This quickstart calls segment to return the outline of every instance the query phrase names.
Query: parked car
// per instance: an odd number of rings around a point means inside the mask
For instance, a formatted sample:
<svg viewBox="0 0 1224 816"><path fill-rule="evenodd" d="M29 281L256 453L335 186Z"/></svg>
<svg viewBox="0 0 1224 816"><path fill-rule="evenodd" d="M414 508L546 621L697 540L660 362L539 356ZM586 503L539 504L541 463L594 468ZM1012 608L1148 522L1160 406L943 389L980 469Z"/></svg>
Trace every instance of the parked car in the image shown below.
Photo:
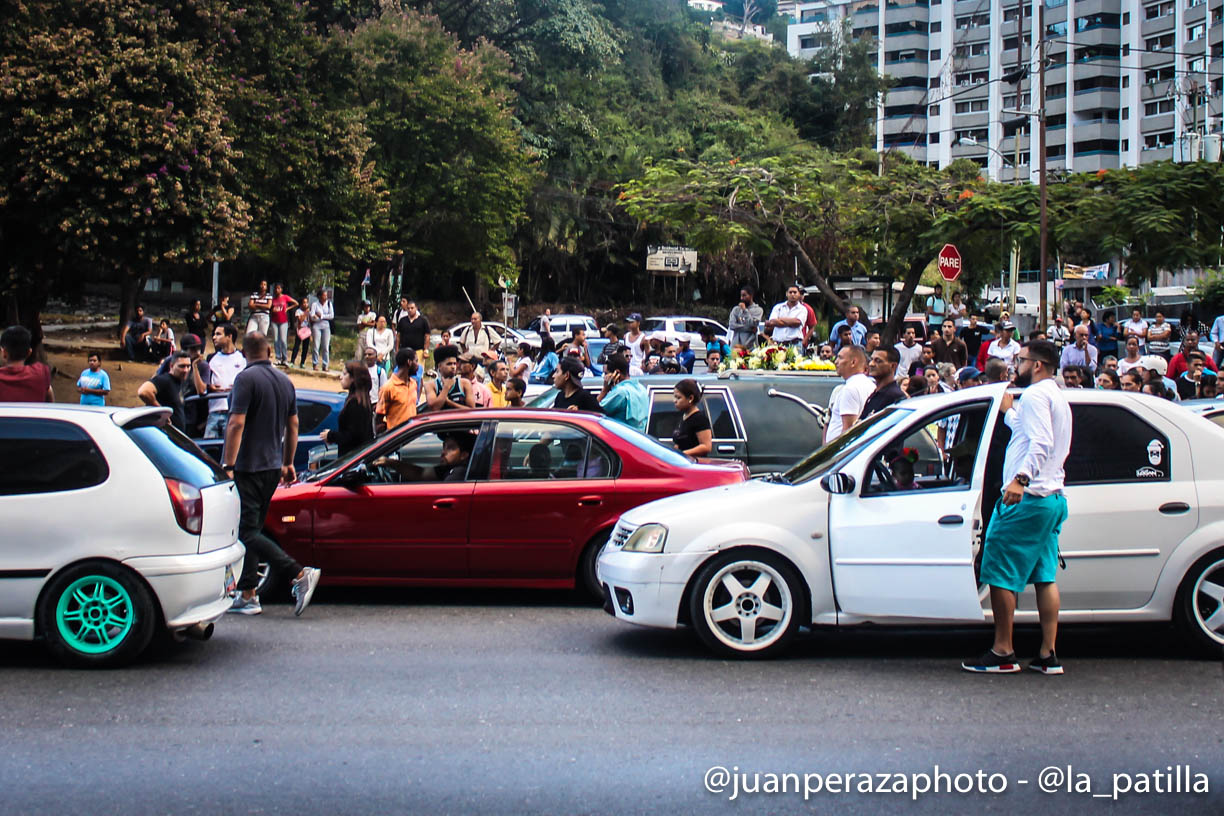
<svg viewBox="0 0 1224 816"><path fill-rule="evenodd" d="M1009 295L1004 297L997 294L985 304L982 309L986 317L994 322L998 320L1004 308L1004 300L1009 299ZM1010 313L1012 317L1024 315L1037 319L1040 309L1038 304L1030 304L1024 295L1016 295L1016 309Z"/></svg>
<svg viewBox="0 0 1224 816"><path fill-rule="evenodd" d="M299 423L298 440L294 463L297 470L305 470L309 466L311 450L323 444L321 435L324 430L337 430L340 411L347 396L347 392L307 389L297 389L296 394ZM188 428L188 434L198 446L216 462L220 463L225 440L219 438L202 438L202 424ZM188 405L214 399L225 398L228 394L221 393L190 398L186 401Z"/></svg>
<svg viewBox="0 0 1224 816"><path fill-rule="evenodd" d="M707 318L688 316L655 316L645 318L642 324L642 330L647 333L660 331L675 339L686 337L690 340L691 346L695 351L704 347L700 332L704 326L712 330L717 338L730 342L730 330L721 323Z"/></svg>
<svg viewBox="0 0 1224 816"><path fill-rule="evenodd" d="M832 390L843 381L836 375L812 372L779 372L742 370L715 375L707 374L694 376L705 392L699 407L708 414L713 432L713 456L742 460L753 474L786 469L822 444L823 424L817 417L824 415ZM649 435L670 446L673 434L681 418L672 400L675 384L689 375L651 375L638 378L650 396ZM550 407L558 392L550 388L529 404L533 408ZM598 394L603 382L597 379L582 384L588 390Z"/></svg>
<svg viewBox="0 0 1224 816"><path fill-rule="evenodd" d="M999 418L999 402L1008 386L1002 384L907 400L860 423L779 477L673 497L631 510L622 517L596 567L608 611L627 622L666 628L690 626L710 650L733 657L761 657L780 653L800 627L903 623L983 622L990 615L987 594L976 575L984 529L1001 492L1003 456L1010 432ZM1224 430L1173 403L1143 394L1073 389L1066 392L1073 414L1073 435L1064 489L1071 512L1059 538L1066 567L1058 576L1063 622L1174 621L1191 640L1218 655L1224 640L1224 496L1214 487L1224 475ZM1016 621L1033 624L1038 617L1031 587L1020 597ZM917 450L913 473L894 468L899 450Z"/></svg>
<svg viewBox="0 0 1224 816"><path fill-rule="evenodd" d="M0 404L0 512L6 534L0 538L0 639L42 640L54 658L80 668L124 665L139 656L159 630L206 640L212 634L213 624L230 605L229 593L241 571L244 549L238 541L239 498L233 481L183 434L170 425L168 408L99 408L65 405Z"/></svg>
<svg viewBox="0 0 1224 816"><path fill-rule="evenodd" d="M533 349L539 349L541 345L541 338L537 331L516 329L499 322L484 321L483 325L495 332L502 338L501 351L508 351L517 350L520 344L525 342ZM448 330L453 342L457 341L462 332L471 326L470 321L454 324ZM435 334L432 338L432 342L436 345L440 339L440 334Z"/></svg>
<svg viewBox="0 0 1224 816"><path fill-rule="evenodd" d="M331 467L276 492L267 519L267 532L290 554L322 568L328 585L489 586L565 589L577 586L595 598L594 560L619 516L632 507L662 497L700 488L743 481L748 475L740 463L698 463L617 422L592 414L484 408L478 411L451 411L420 416ZM474 436L473 452L460 479L438 467L446 438L454 435Z"/></svg>
<svg viewBox="0 0 1224 816"><path fill-rule="evenodd" d="M1224 399L1195 399L1180 402L1180 405L1219 426L1224 427Z"/></svg>
<svg viewBox="0 0 1224 816"><path fill-rule="evenodd" d="M549 316L550 334L554 341L559 343L572 337L573 332L576 327L582 327L585 331L589 340L600 336L598 325L593 317L587 315L565 314ZM536 317L528 325L528 329L537 333L541 331L541 317Z"/></svg>

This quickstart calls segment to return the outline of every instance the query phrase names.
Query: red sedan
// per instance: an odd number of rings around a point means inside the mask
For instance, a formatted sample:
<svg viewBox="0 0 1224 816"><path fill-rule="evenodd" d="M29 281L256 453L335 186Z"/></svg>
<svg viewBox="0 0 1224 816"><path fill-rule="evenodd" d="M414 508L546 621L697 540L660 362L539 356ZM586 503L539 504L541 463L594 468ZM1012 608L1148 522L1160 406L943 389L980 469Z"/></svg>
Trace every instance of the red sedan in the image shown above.
<svg viewBox="0 0 1224 816"><path fill-rule="evenodd" d="M275 493L266 523L267 532L295 559L323 568L324 582L335 585L472 586L580 588L599 598L593 563L620 515L635 506L678 493L743 481L748 475L742 463L696 463L645 435L607 418L587 413L514 409L487 409L424 414L329 468Z"/></svg>

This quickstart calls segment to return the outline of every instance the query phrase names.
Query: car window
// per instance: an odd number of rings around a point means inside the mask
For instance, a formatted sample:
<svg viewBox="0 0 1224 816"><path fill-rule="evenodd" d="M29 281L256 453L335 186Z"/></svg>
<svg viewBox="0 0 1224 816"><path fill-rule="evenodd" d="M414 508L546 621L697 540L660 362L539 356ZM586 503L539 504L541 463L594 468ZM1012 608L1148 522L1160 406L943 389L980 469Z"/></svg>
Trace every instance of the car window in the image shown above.
<svg viewBox="0 0 1224 816"><path fill-rule="evenodd" d="M797 484L818 478L861 450L866 445L886 431L903 422L912 414L912 409L891 406L852 426L852 428L829 443L819 448L795 465L784 474L787 481Z"/></svg>
<svg viewBox="0 0 1224 816"><path fill-rule="evenodd" d="M666 329L666 321L658 318L647 318L642 323L642 331L646 332L661 331Z"/></svg>
<svg viewBox="0 0 1224 816"><path fill-rule="evenodd" d="M300 399L296 402L299 421L299 435L309 435L318 433L319 427L331 415L332 407L327 403Z"/></svg>
<svg viewBox="0 0 1224 816"><path fill-rule="evenodd" d="M145 454L153 463L163 477L176 479L191 485L198 489L228 480L225 471L184 434L168 422L159 424L125 428L128 436Z"/></svg>
<svg viewBox="0 0 1224 816"><path fill-rule="evenodd" d="M1217 413L1212 413L1204 416L1210 421L1219 426L1224 427L1224 412L1219 412Z"/></svg>
<svg viewBox="0 0 1224 816"><path fill-rule="evenodd" d="M621 438L635 447L672 466L687 467L692 465L692 461L687 457L673 449L665 446L655 439L625 425L615 420L605 419L599 421L603 428Z"/></svg>
<svg viewBox="0 0 1224 816"><path fill-rule="evenodd" d="M985 402L957 408L924 420L922 424L909 430L903 438L896 438L872 462L863 480L863 496L919 490L969 490L990 404Z"/></svg>
<svg viewBox="0 0 1224 816"><path fill-rule="evenodd" d="M492 449L489 471L489 480L560 480L610 478L616 476L612 454L602 444L580 429L566 424L541 422L500 422L498 426Z"/></svg>
<svg viewBox="0 0 1224 816"><path fill-rule="evenodd" d="M109 465L95 442L85 431L75 424L58 420L13 417L0 419L0 495L24 495L78 490L104 483L109 475Z"/></svg>
<svg viewBox="0 0 1224 816"><path fill-rule="evenodd" d="M384 448L366 460L365 465L368 474L366 484L390 484L459 481L466 479L470 455L465 459L460 456L460 464L454 467L443 461L447 438L453 438L460 443L460 448L467 448L469 452L475 448L478 425L465 426L454 426L415 433L388 448Z"/></svg>
<svg viewBox="0 0 1224 816"><path fill-rule="evenodd" d="M709 416L714 439L736 439L741 436L737 431L732 411L725 394L716 392L706 394L703 398L702 402Z"/></svg>
<svg viewBox="0 0 1224 816"><path fill-rule="evenodd" d="M598 325L596 323L592 318L586 318L583 322L587 333L591 334L598 335L599 331Z"/></svg>
<svg viewBox="0 0 1224 816"><path fill-rule="evenodd" d="M1171 481L1171 452L1167 436L1130 411L1120 406L1077 404L1071 406L1073 421L1071 449L1065 464L1065 485L1101 483Z"/></svg>
<svg viewBox="0 0 1224 816"><path fill-rule="evenodd" d="M669 390L659 390L651 392L651 406L648 424L648 434L662 440L671 440L675 431L679 425L681 417L673 402L673 392Z"/></svg>

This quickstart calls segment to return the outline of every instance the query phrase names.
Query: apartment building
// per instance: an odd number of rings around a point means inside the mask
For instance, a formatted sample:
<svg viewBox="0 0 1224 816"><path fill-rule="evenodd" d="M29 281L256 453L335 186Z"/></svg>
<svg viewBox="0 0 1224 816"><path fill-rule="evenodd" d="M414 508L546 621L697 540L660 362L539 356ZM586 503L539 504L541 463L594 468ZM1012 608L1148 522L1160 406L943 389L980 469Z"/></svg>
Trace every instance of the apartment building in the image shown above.
<svg viewBox="0 0 1224 816"><path fill-rule="evenodd" d="M1037 3L1002 0L821 0L799 3L788 31L788 52L797 57L810 56L843 35L874 40L878 71L896 80L877 108L876 149L904 151L918 160L941 167L960 157L975 159L997 180L1036 175L1037 118L1005 111L1036 109L1038 102L1035 44L1040 40ZM1163 159L1220 158L1221 135L1224 131L1224 0L1045 0L1046 53L1047 167L1076 172L1135 165ZM1025 65L1033 69L1018 84L1005 81L1006 75Z"/></svg>

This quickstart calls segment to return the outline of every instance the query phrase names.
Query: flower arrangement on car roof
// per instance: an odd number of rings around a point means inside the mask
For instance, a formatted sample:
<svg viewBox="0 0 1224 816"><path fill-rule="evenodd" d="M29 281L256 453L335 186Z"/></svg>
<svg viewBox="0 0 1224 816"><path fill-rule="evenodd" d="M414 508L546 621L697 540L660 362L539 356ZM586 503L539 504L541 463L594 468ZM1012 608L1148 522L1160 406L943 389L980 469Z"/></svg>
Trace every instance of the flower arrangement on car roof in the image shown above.
<svg viewBox="0 0 1224 816"><path fill-rule="evenodd" d="M734 350L729 357L720 364L719 371L748 370L777 371L835 371L835 366L833 362L805 356L797 346L783 347L775 345L765 345L752 350L739 348Z"/></svg>

